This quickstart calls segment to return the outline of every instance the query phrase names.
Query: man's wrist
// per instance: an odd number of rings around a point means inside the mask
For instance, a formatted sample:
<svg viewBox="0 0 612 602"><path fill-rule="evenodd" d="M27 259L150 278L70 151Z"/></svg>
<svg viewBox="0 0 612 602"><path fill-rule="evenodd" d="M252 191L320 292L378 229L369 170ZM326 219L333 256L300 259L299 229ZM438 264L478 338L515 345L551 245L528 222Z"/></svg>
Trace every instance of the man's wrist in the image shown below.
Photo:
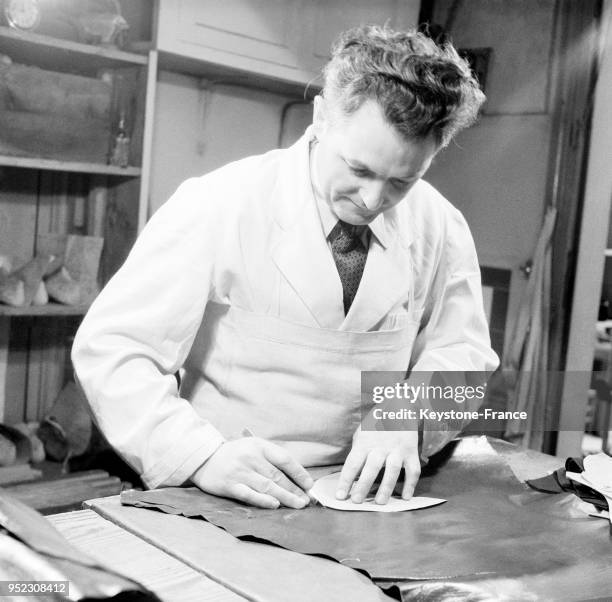
<svg viewBox="0 0 612 602"><path fill-rule="evenodd" d="M197 485L197 481L199 480L200 474L203 469L208 462L219 450L226 442L225 438L215 449L209 456L204 459L204 460L192 474L189 479L193 484Z"/></svg>

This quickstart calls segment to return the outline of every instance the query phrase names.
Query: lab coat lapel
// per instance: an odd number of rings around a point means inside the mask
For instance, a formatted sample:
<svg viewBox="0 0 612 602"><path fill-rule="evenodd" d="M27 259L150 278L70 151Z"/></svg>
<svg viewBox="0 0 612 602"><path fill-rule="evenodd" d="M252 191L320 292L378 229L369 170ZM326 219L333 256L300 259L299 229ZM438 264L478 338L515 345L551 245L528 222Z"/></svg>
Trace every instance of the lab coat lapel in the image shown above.
<svg viewBox="0 0 612 602"><path fill-rule="evenodd" d="M277 211L276 218L276 239L272 252L272 259L292 288L307 307L317 324L323 328L336 329L344 318L342 303L342 286L329 247L325 239L320 218L312 192L308 170L308 139L305 135L291 150L290 158L284 167L279 187L275 190Z"/></svg>
<svg viewBox="0 0 612 602"><path fill-rule="evenodd" d="M388 235L386 248L373 237L371 241L366 263L359 287L350 309L340 329L352 331L369 331L385 317L400 298L409 298L413 279L410 249L412 241L411 232L408 227L401 231L398 227L394 218L390 216L385 222Z"/></svg>

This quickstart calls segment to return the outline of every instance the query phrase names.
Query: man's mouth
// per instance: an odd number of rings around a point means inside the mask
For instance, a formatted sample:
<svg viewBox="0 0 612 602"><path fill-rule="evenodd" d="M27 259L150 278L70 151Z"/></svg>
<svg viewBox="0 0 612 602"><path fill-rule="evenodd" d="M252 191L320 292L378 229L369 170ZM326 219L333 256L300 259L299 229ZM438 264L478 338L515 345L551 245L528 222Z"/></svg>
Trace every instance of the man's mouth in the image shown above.
<svg viewBox="0 0 612 602"><path fill-rule="evenodd" d="M350 203L354 205L357 210L361 213L366 214L371 214L371 213L368 209L363 203L355 201L349 197L345 197Z"/></svg>

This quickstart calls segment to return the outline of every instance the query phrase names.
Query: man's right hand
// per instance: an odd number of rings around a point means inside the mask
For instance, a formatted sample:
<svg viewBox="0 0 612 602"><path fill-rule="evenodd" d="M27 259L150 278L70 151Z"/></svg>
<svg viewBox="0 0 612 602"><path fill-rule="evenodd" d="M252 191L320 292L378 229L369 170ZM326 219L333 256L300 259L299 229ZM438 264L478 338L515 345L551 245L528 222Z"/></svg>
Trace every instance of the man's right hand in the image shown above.
<svg viewBox="0 0 612 602"><path fill-rule="evenodd" d="M305 469L285 450L281 447L258 437L246 437L226 442L191 476L192 482L203 491L220 496L232 498L257 507L275 509L280 505L300 509L308 505L310 500L306 493L313 485L313 480Z"/></svg>

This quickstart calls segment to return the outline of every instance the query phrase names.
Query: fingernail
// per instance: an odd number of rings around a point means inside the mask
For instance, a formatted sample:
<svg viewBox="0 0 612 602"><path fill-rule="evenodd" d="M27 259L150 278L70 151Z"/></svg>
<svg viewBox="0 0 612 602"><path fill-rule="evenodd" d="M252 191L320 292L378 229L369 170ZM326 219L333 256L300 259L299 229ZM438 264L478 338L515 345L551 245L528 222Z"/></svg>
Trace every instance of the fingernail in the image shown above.
<svg viewBox="0 0 612 602"><path fill-rule="evenodd" d="M314 482L312 478L310 477L309 476L305 482L305 489L307 490L311 489L314 485Z"/></svg>
<svg viewBox="0 0 612 602"><path fill-rule="evenodd" d="M361 495L353 495L351 499L353 503L362 503L363 499Z"/></svg>
<svg viewBox="0 0 612 602"><path fill-rule="evenodd" d="M345 499L347 495L347 491L344 489L338 489L336 493L336 498L341 500Z"/></svg>

